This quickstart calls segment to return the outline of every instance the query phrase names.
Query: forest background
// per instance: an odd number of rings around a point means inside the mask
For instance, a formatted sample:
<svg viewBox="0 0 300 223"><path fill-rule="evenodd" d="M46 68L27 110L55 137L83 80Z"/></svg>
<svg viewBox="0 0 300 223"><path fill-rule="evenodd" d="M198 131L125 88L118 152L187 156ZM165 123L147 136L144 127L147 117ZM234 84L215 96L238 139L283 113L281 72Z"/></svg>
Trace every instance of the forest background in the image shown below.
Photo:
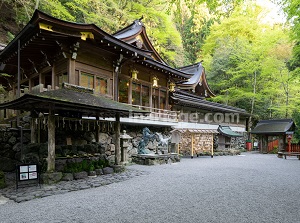
<svg viewBox="0 0 300 223"><path fill-rule="evenodd" d="M92 23L111 34L130 24L135 20L141 18L147 29L148 34L155 48L170 66L178 67L202 61L210 87L217 96L210 100L217 102L246 109L250 114L250 124L255 125L257 121L262 119L293 118L297 125L300 126L300 90L298 86L300 82L300 0L275 0L271 1L283 12L274 16L275 8L267 8L267 0L171 0L167 1L161 0L2 0L0 4L0 43L8 44L21 29L28 23L36 8L57 18L78 23ZM299 139L300 135L296 133L295 140Z"/></svg>

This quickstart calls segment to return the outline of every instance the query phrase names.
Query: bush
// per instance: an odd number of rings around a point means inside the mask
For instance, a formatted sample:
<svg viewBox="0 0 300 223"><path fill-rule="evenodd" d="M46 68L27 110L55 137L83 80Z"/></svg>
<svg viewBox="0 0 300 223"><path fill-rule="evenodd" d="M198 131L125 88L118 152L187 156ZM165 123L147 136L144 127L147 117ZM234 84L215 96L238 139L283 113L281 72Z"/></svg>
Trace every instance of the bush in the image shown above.
<svg viewBox="0 0 300 223"><path fill-rule="evenodd" d="M3 171L0 171L0 189L7 187L6 186L5 175Z"/></svg>

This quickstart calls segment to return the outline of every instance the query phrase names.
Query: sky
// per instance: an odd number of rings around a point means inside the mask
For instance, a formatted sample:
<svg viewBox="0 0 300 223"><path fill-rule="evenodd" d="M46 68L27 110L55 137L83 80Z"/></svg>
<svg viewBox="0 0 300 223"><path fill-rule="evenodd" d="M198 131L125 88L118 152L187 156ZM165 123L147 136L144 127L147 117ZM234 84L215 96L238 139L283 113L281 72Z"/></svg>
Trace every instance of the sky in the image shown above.
<svg viewBox="0 0 300 223"><path fill-rule="evenodd" d="M265 17L263 21L267 23L273 24L278 23L284 23L285 21L285 17L283 12L278 5L277 5L273 3L269 0L256 0L257 4L265 8L266 8Z"/></svg>

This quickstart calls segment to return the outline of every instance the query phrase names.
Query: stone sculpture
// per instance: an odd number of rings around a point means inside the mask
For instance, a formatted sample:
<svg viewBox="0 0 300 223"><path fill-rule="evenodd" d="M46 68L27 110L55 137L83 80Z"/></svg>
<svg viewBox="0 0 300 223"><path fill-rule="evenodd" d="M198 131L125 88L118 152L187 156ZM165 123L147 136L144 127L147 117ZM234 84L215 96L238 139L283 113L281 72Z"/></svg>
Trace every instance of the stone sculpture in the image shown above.
<svg viewBox="0 0 300 223"><path fill-rule="evenodd" d="M168 142L171 138L171 136L166 138L163 138L163 135L160 133L155 133L158 135L159 139L159 144L158 145L163 147L167 147L168 146Z"/></svg>

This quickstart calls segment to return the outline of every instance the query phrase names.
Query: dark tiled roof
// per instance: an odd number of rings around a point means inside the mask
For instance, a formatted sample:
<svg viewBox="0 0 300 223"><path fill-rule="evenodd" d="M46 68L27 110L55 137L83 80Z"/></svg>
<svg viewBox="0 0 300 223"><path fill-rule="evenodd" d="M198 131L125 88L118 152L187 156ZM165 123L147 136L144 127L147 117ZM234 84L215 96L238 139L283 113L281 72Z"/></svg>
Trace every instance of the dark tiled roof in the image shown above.
<svg viewBox="0 0 300 223"><path fill-rule="evenodd" d="M223 135L230 137L243 137L243 134L238 133L233 131L232 130L229 126L222 126L220 125L218 129L218 132Z"/></svg>
<svg viewBox="0 0 300 223"><path fill-rule="evenodd" d="M113 34L114 37L120 39L128 38L129 37L133 36L142 31L143 23L139 20L135 20L130 26L123 28L125 29L120 30Z"/></svg>
<svg viewBox="0 0 300 223"><path fill-rule="evenodd" d="M80 112L84 115L100 115L100 117L114 117L117 112L123 117L128 117L132 113L142 113L146 114L147 112L133 107L129 105L117 102L99 95L66 89L61 89L48 91L36 94L27 94L13 101L6 103L0 105L0 109L7 108L11 108L19 110L27 110L29 111L33 109L37 111L48 112L50 108L58 111L60 110L64 110Z"/></svg>
<svg viewBox="0 0 300 223"><path fill-rule="evenodd" d="M202 67L201 63L197 63L199 64L196 64L188 66L181 68L179 68L179 70L190 75L190 76L189 80L181 83L178 83L177 86L179 86L183 89L188 88L186 89L191 89L195 88L196 85L200 83L201 77L203 71L203 67Z"/></svg>
<svg viewBox="0 0 300 223"><path fill-rule="evenodd" d="M271 134L269 135L276 134L284 134L288 131L293 131L295 127L294 123L292 119L280 119L276 120L262 120L258 122L256 126L251 132L251 133L256 134Z"/></svg>
<svg viewBox="0 0 300 223"><path fill-rule="evenodd" d="M208 101L198 96L193 96L185 94L182 94L181 91L176 91L172 93L171 98L174 102L176 104L183 106L192 107L206 110L210 111L225 112L243 114L241 115L249 116L249 114L246 110L226 105Z"/></svg>

